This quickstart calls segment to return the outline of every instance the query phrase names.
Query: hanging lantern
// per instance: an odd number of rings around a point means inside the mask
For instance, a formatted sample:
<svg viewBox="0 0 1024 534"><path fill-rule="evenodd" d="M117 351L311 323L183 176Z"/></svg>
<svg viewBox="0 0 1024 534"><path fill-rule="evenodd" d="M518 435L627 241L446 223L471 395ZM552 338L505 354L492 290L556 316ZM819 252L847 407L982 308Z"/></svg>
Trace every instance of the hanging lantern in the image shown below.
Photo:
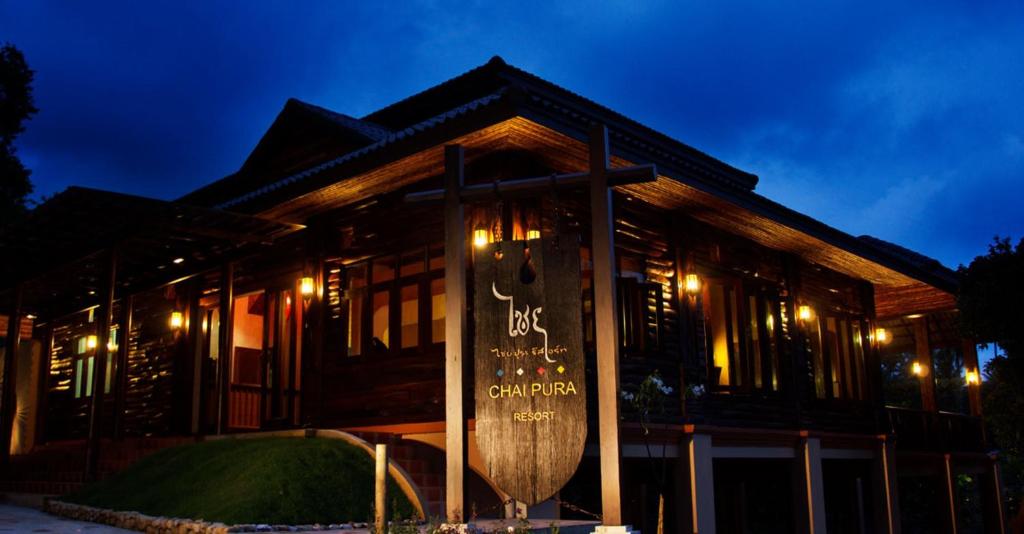
<svg viewBox="0 0 1024 534"><path fill-rule="evenodd" d="M98 339L96 335L89 335L86 339L86 348L89 350L95 349L98 345Z"/></svg>
<svg viewBox="0 0 1024 534"><path fill-rule="evenodd" d="M913 361L911 367L911 373L915 376L920 377L925 377L928 373L927 367L923 365L917 361Z"/></svg>
<svg viewBox="0 0 1024 534"><path fill-rule="evenodd" d="M977 370L968 370L965 374L965 381L967 385L976 385L980 384L980 376Z"/></svg>
<svg viewBox="0 0 1024 534"><path fill-rule="evenodd" d="M313 277L306 276L301 278L300 283L300 293L305 297L311 297L315 291L315 286Z"/></svg>
<svg viewBox="0 0 1024 534"><path fill-rule="evenodd" d="M798 309L798 318L803 321L807 321L811 319L812 315L812 308L808 305L800 305Z"/></svg>
<svg viewBox="0 0 1024 534"><path fill-rule="evenodd" d="M877 343L882 344L886 344L890 342L891 338L888 331L884 328L877 328L875 331L875 339Z"/></svg>
<svg viewBox="0 0 1024 534"><path fill-rule="evenodd" d="M690 273L685 275L684 282L684 289L688 294L692 295L696 295L700 291L701 287L701 283L698 275L694 273Z"/></svg>
<svg viewBox="0 0 1024 534"><path fill-rule="evenodd" d="M178 311L171 312L169 323L171 328L176 329L181 328L184 322L182 313Z"/></svg>
<svg viewBox="0 0 1024 534"><path fill-rule="evenodd" d="M490 241L490 236L488 230L485 228L479 227L474 230L473 237L473 242L474 246L478 248L482 248L487 245Z"/></svg>

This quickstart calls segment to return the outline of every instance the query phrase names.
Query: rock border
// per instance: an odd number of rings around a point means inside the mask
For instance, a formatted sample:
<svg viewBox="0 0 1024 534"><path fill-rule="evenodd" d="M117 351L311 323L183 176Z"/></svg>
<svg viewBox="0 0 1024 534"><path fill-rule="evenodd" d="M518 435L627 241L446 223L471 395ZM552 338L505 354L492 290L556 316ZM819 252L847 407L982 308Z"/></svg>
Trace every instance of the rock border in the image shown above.
<svg viewBox="0 0 1024 534"><path fill-rule="evenodd" d="M324 525L319 524L294 526L288 525L249 524L229 525L218 522L208 522L201 520L152 516L132 511L117 511L64 502L56 499L46 499L43 504L43 511L50 514L74 520L103 524L119 528L154 534L223 534L239 532L295 532L364 529L369 526L365 523L351 523Z"/></svg>

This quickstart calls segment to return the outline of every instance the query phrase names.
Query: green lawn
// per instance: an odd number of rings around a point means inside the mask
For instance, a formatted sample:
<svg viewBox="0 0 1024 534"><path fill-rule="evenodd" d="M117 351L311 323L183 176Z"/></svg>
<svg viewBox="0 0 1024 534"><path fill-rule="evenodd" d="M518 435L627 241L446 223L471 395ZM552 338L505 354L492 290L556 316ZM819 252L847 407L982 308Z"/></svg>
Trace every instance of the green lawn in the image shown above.
<svg viewBox="0 0 1024 534"><path fill-rule="evenodd" d="M252 523L286 524L333 523L349 521L365 521L372 518L374 469L372 458L361 449L338 440L315 438L266 438L210 441L162 450L142 460L125 471L64 497L69 502L110 509L141 512L152 515L220 521L229 524ZM389 484L389 503L403 519L411 516L413 508L392 480Z"/></svg>

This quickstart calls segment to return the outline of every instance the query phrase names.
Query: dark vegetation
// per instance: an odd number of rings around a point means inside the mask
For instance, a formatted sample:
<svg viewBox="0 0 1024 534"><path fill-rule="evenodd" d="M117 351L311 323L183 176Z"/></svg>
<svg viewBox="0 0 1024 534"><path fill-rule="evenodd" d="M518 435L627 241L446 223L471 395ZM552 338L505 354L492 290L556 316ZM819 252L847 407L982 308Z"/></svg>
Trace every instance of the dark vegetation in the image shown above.
<svg viewBox="0 0 1024 534"><path fill-rule="evenodd" d="M1008 238L1002 239L997 238L986 255L976 257L969 266L959 268L961 286L958 301L964 334L981 342L994 343L998 354L984 367L985 378L982 391L985 422L999 454L1002 479L1004 486L1010 515L1017 514L1017 521L1024 523L1024 507L1020 506L1024 494L1024 387L1024 240L1013 246Z"/></svg>

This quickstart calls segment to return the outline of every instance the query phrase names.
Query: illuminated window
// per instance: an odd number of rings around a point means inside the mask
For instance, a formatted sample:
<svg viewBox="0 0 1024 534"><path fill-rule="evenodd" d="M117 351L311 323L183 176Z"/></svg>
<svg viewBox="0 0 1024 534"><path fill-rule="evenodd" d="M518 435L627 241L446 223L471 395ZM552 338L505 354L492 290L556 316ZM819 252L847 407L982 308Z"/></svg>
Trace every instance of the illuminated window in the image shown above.
<svg viewBox="0 0 1024 534"><path fill-rule="evenodd" d="M736 280L720 278L707 278L701 289L701 305L703 309L706 346L709 362L710 383L721 388L732 389L775 391L779 389L779 330L783 319L781 301L776 291L770 288L744 284Z"/></svg>
<svg viewBox="0 0 1024 534"><path fill-rule="evenodd" d="M346 355L351 356L371 355L424 348L444 341L444 247L418 247L396 255L390 255L340 267L339 274L328 278L328 304L338 310L330 315L343 320L344 332L337 330L346 340ZM341 285L342 273L346 283L343 298L332 298L332 282L337 287ZM334 336L329 326L327 338L329 347Z"/></svg>

